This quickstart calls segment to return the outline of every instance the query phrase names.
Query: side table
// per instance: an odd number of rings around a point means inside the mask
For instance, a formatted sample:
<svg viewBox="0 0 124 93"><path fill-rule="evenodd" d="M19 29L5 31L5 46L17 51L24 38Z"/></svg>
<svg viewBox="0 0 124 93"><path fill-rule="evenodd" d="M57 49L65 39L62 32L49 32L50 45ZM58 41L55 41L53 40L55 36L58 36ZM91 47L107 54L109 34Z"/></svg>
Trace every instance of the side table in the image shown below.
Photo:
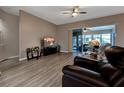
<svg viewBox="0 0 124 93"><path fill-rule="evenodd" d="M40 55L38 54L40 53L39 50L40 52L39 47L35 46L37 47L32 48L28 48L26 49L27 57L28 60L35 58L37 58L38 59Z"/></svg>

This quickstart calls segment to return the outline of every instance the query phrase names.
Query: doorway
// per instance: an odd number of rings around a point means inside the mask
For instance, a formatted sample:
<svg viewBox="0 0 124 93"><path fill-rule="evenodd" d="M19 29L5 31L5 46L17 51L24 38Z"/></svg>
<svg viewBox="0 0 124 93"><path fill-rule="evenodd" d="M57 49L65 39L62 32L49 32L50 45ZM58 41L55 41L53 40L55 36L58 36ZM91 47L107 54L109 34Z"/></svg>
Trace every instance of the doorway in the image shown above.
<svg viewBox="0 0 124 93"><path fill-rule="evenodd" d="M72 51L75 52L82 52L82 29L73 29L72 32L72 43L73 41L72 46Z"/></svg>
<svg viewBox="0 0 124 93"><path fill-rule="evenodd" d="M82 28L76 29L71 30L71 37L68 38L72 39L68 41L70 42L71 40L71 43L69 44L71 47L71 51L74 52L83 52L85 50L84 45L88 45L86 47L90 49L89 42L94 39L99 41L100 42L100 46L102 46L109 43L109 44L114 45L116 45L116 25L107 25L105 26L100 26L85 28L86 29Z"/></svg>

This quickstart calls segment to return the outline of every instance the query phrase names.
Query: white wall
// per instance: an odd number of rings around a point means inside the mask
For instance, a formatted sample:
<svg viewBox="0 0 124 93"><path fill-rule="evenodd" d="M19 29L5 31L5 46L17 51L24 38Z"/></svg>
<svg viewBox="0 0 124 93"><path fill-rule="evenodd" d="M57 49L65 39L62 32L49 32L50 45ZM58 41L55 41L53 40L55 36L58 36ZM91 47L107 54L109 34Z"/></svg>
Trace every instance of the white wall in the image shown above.
<svg viewBox="0 0 124 93"><path fill-rule="evenodd" d="M61 46L61 51L64 52L68 52L68 31L64 30L66 31L58 31L57 34L57 38L58 42Z"/></svg>
<svg viewBox="0 0 124 93"><path fill-rule="evenodd" d="M19 43L20 41L19 48L19 55L20 59L25 58L26 56L26 48L30 48L34 46L40 46L40 39L44 37L45 36L52 36L56 38L56 25L53 24L42 19L32 15L23 11L20 11L20 15L19 30Z"/></svg>
<svg viewBox="0 0 124 93"><path fill-rule="evenodd" d="M17 16L6 13L4 11L0 10L0 14L1 24L0 30L1 30L4 37L4 43L3 41L4 45L5 46L0 47L0 60L1 60L8 57L14 56L18 56L19 52L19 37L18 39L19 35L19 18Z"/></svg>

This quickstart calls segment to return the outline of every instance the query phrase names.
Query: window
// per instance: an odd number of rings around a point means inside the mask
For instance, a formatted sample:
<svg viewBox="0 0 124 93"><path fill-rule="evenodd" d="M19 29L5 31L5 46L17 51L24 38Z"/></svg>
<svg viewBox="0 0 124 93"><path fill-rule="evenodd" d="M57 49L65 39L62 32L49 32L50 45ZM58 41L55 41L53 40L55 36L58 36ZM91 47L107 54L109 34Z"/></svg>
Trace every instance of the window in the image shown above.
<svg viewBox="0 0 124 93"><path fill-rule="evenodd" d="M111 43L111 34L110 33L108 34L102 34L102 41L101 42L102 44Z"/></svg>
<svg viewBox="0 0 124 93"><path fill-rule="evenodd" d="M115 39L111 39L114 38L111 36L115 36L111 34L113 33L107 33L95 34L91 33L93 34L88 34L90 35L86 34L88 35L83 35L83 44L87 44L92 40L94 39L99 41L101 45L108 43L109 43L113 45L114 45L115 40L114 42Z"/></svg>
<svg viewBox="0 0 124 93"><path fill-rule="evenodd" d="M83 42L84 44L88 44L92 39L92 35L83 35Z"/></svg>
<svg viewBox="0 0 124 93"><path fill-rule="evenodd" d="M101 35L99 34L93 34L93 39L98 40L100 43L101 39L100 41Z"/></svg>

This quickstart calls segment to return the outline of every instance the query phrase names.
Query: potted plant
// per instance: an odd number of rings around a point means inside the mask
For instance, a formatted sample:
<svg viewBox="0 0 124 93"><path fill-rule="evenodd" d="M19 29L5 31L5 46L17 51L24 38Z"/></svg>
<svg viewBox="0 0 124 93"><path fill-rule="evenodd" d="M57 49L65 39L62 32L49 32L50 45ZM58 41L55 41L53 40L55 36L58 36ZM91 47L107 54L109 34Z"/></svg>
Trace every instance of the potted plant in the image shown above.
<svg viewBox="0 0 124 93"><path fill-rule="evenodd" d="M99 41L94 39L95 40L91 40L89 43L89 44L92 48L93 53L94 52L97 52L99 47L100 43Z"/></svg>
<svg viewBox="0 0 124 93"><path fill-rule="evenodd" d="M97 59L98 55L98 51L100 43L99 41L94 39L95 40L91 40L89 43L89 44L91 47L92 51L90 55L91 58L96 59Z"/></svg>

